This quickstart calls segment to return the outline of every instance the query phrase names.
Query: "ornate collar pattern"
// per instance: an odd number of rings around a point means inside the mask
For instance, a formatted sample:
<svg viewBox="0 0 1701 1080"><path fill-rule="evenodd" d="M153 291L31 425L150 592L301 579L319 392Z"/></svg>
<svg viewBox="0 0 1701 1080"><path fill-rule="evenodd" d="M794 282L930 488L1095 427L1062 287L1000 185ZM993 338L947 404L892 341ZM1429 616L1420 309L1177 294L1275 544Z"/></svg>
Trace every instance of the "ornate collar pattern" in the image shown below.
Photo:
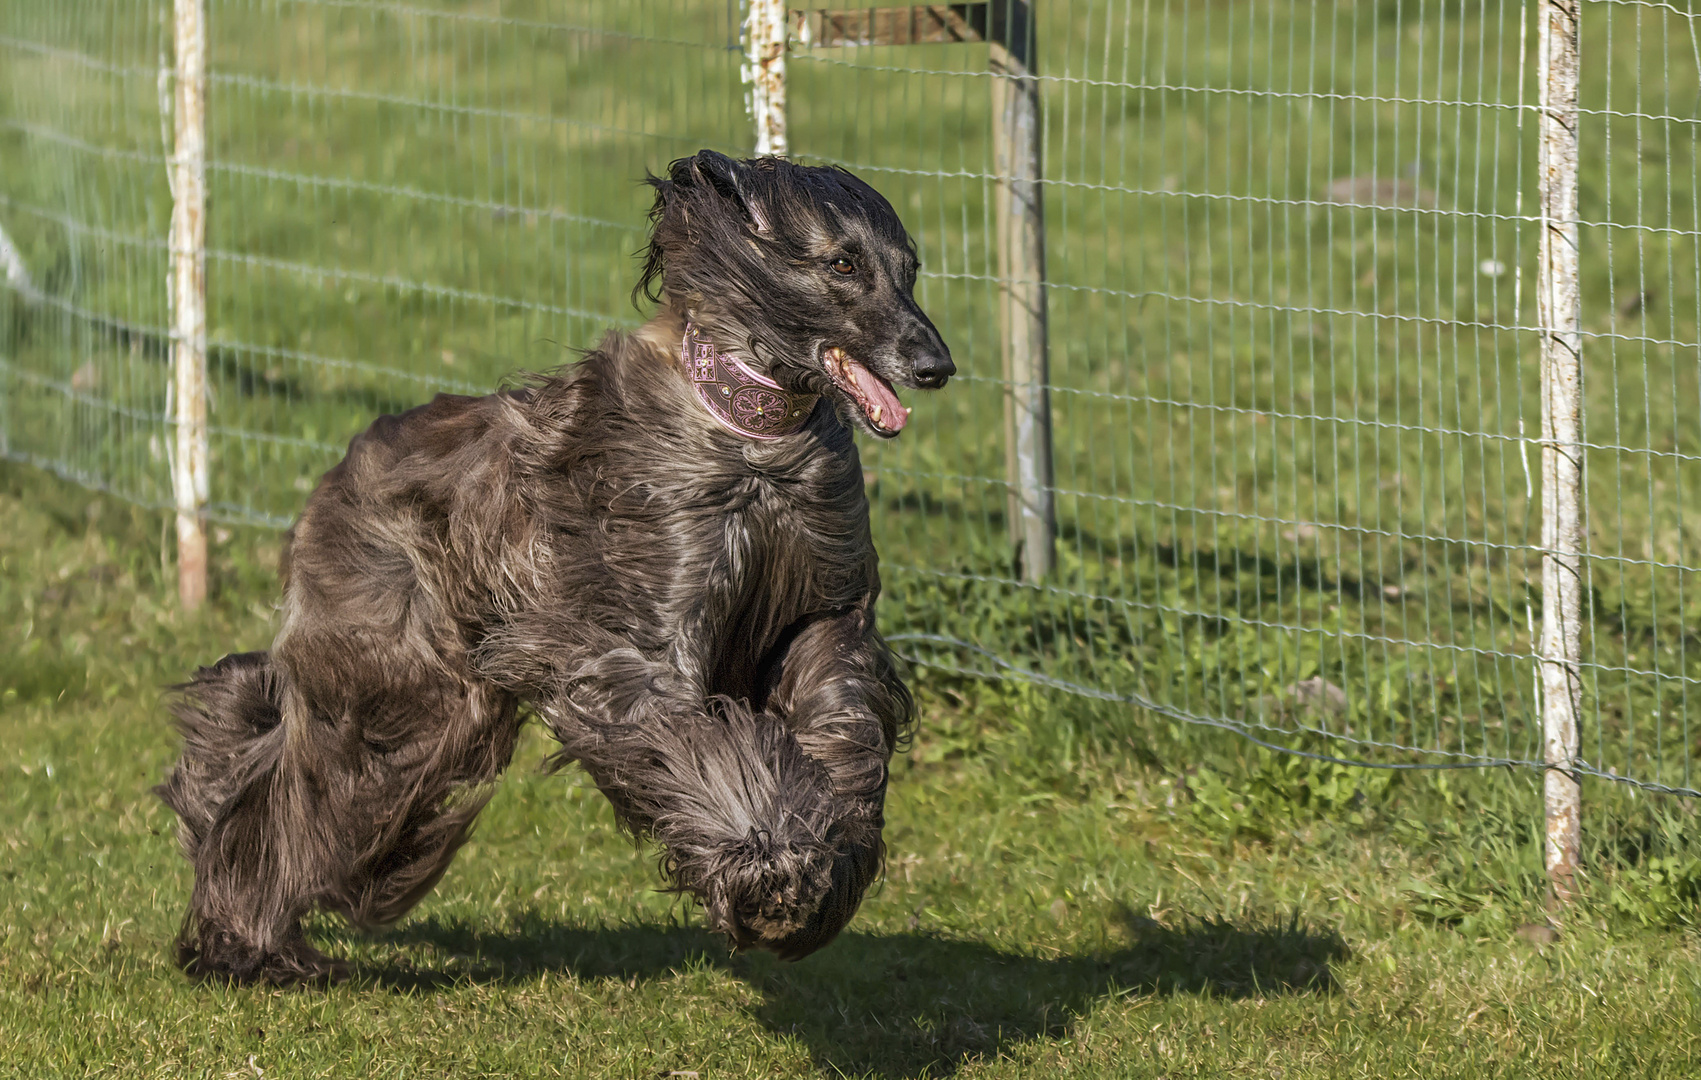
<svg viewBox="0 0 1701 1080"><path fill-rule="evenodd" d="M766 441L794 433L806 424L820 396L791 392L746 365L740 359L718 351L713 342L688 322L682 342L682 359L700 400L713 418L732 431L748 438Z"/></svg>

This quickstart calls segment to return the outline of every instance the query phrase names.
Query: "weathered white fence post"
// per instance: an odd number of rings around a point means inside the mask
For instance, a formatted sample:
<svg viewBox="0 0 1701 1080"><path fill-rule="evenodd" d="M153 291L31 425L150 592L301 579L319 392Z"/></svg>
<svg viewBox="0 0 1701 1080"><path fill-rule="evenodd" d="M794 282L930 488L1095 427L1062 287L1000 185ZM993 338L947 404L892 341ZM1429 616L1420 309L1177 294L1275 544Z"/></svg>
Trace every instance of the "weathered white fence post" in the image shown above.
<svg viewBox="0 0 1701 1080"><path fill-rule="evenodd" d="M786 100L786 56L788 25L786 0L750 0L745 25L746 58L742 71L743 80L747 86L748 105L755 127L755 154L785 156L788 152Z"/></svg>
<svg viewBox="0 0 1701 1080"><path fill-rule="evenodd" d="M1009 529L1024 580L1037 583L1051 573L1054 557L1055 516L1049 378L1040 86L1035 71L1033 19L1028 0L992 0L989 29L995 170L997 174L995 197L1003 372L1005 382L1007 506Z"/></svg>
<svg viewBox="0 0 1701 1080"><path fill-rule="evenodd" d="M173 203L169 243L175 445L172 473L178 547L178 585L181 606L190 612L200 606L207 594L207 549L204 514L209 493L206 382L205 183L206 34L204 0L175 0L175 56L174 145L170 168Z"/></svg>
<svg viewBox="0 0 1701 1080"><path fill-rule="evenodd" d="M1546 868L1554 900L1564 903L1574 895L1580 840L1580 784L1574 768L1579 748L1578 720L1581 707L1580 658L1584 484L1582 436L1582 368L1578 271L1578 97L1580 0L1542 0L1539 34L1539 192L1542 206L1538 272L1538 322L1541 332L1542 461L1542 627L1539 647L1542 691Z"/></svg>

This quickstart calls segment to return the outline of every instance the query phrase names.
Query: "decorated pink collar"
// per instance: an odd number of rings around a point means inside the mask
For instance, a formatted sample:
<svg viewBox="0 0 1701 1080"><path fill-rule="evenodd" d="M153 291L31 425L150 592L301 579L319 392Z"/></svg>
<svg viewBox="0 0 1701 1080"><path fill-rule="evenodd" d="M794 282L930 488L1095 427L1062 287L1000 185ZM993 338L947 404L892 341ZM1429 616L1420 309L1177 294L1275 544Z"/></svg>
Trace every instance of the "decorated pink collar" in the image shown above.
<svg viewBox="0 0 1701 1080"><path fill-rule="evenodd" d="M699 398L711 416L733 432L757 440L771 440L796 432L805 425L820 395L793 393L751 369L740 359L718 351L709 339L688 322L682 344L682 359Z"/></svg>

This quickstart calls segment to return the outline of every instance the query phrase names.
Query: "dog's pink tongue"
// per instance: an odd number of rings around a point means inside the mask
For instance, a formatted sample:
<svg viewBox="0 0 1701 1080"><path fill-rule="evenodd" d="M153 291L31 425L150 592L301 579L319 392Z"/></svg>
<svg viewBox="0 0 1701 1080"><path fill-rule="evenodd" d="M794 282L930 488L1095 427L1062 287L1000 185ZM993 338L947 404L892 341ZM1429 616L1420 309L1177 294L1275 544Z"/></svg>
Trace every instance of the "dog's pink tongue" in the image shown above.
<svg viewBox="0 0 1701 1080"><path fill-rule="evenodd" d="M857 361L847 359L846 364L853 384L861 397L864 410L872 421L884 430L894 432L903 429L907 422L908 413L893 390L882 380Z"/></svg>

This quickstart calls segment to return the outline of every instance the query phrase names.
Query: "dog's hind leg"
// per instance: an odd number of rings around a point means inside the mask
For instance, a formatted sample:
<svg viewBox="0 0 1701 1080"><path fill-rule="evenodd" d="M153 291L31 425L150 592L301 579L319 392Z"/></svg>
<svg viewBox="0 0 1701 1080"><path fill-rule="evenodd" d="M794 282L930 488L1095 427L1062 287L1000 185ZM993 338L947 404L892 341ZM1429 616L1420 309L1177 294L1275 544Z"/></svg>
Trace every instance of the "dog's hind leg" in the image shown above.
<svg viewBox="0 0 1701 1080"><path fill-rule="evenodd" d="M284 764L289 739L283 720L288 681L266 652L230 655L211 667L199 669L172 705L184 742L181 759L156 792L179 816L179 840L197 875L190 908L178 940L178 962L192 973L249 981L300 981L335 975L334 965L302 939L298 920L309 905L313 886L303 879L311 861L303 859L297 831L280 809L299 802L306 789Z"/></svg>
<svg viewBox="0 0 1701 1080"><path fill-rule="evenodd" d="M299 921L313 906L329 907L362 927L391 921L412 906L440 878L511 754L517 730L516 703L506 694L444 674L399 685L392 681L354 701L312 701L276 657L249 653L200 671L175 708L185 735L185 756L159 791L180 816L183 845L196 870L195 890L179 944L179 961L193 973L242 981L300 982L337 976L341 967L306 944ZM379 670L386 656L360 658Z"/></svg>
<svg viewBox="0 0 1701 1080"><path fill-rule="evenodd" d="M323 901L360 927L382 926L398 919L435 886L468 834L472 823L494 791L494 782L511 760L519 726L516 699L485 684L460 684L435 687L437 730L396 750L374 754L372 765L390 796L379 800L366 795L355 815L375 826L351 847L350 871Z"/></svg>

